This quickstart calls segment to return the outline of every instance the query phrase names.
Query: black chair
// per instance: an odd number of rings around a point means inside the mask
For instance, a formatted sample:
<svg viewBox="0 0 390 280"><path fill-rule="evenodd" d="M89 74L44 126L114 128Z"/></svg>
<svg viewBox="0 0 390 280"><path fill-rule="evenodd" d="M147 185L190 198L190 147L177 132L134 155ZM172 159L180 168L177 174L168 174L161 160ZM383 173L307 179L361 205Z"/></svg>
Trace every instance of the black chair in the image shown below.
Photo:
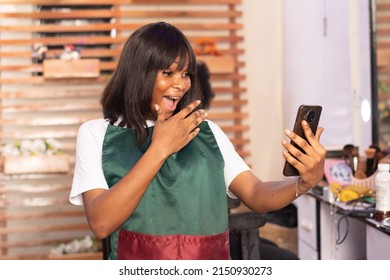
<svg viewBox="0 0 390 280"><path fill-rule="evenodd" d="M243 212L231 213L231 210L238 207L240 205L240 201L237 199L233 199L229 197L228 199L229 217L230 242L231 248L231 253L232 259L252 260L256 260L261 259L260 248L259 228L265 225L267 221L267 214L261 214L254 212ZM240 242L239 246L237 246L237 242Z"/></svg>
<svg viewBox="0 0 390 280"><path fill-rule="evenodd" d="M109 237L103 239L102 242L102 246L103 260L108 260L109 256L110 256L111 248L111 243L110 236L107 236Z"/></svg>

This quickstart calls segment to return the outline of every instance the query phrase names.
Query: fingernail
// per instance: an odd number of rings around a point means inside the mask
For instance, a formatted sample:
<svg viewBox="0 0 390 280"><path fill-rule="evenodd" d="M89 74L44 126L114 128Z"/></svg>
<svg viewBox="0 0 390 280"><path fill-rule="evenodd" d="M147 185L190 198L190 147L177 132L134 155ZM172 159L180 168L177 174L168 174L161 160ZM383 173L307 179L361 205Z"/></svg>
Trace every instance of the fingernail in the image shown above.
<svg viewBox="0 0 390 280"><path fill-rule="evenodd" d="M290 135L291 133L292 132L288 129L286 129L285 132L285 134Z"/></svg>

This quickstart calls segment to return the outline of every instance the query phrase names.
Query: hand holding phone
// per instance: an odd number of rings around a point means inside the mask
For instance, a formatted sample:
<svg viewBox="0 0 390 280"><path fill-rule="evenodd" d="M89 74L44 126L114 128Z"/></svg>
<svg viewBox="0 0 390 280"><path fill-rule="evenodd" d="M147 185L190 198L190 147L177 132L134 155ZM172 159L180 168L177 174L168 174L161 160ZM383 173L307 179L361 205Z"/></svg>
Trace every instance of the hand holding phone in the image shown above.
<svg viewBox="0 0 390 280"><path fill-rule="evenodd" d="M316 132L320 118L320 116L322 111L322 107L318 105L301 105L298 109L294 125L293 132L295 133L305 140L307 140L301 124L304 119L309 125L314 135ZM283 170L283 176L299 176L299 172L296 168L286 161ZM289 142L296 147L304 153L305 153L301 148L292 141Z"/></svg>

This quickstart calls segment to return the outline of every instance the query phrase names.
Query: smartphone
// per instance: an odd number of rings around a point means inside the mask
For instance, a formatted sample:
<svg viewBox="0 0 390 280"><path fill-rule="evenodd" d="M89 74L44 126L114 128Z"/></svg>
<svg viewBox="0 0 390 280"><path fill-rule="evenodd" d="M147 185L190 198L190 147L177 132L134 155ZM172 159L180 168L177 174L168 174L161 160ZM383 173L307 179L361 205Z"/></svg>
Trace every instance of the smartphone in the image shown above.
<svg viewBox="0 0 390 280"><path fill-rule="evenodd" d="M301 124L302 120L306 120L310 127L314 135L318 126L322 110L322 107L318 105L301 105L298 109L293 129L294 132L302 138L307 140L304 134ZM283 176L298 176L299 174L298 170L293 166L286 161L283 170ZM299 147L291 140L290 143L296 147L304 153L304 151Z"/></svg>

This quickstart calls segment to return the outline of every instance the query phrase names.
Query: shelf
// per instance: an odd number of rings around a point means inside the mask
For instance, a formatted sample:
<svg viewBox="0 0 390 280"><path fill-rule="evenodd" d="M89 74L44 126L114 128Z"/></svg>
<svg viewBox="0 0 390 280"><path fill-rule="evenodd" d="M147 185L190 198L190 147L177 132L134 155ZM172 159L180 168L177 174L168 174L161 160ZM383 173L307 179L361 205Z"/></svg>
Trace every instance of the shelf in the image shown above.
<svg viewBox="0 0 390 280"><path fill-rule="evenodd" d="M67 155L53 155L49 156L43 155L38 156L34 156L26 157L21 156L9 157L4 157L2 161L3 161L3 170L4 174L11 175L16 174L20 174L57 173L65 173L69 172L69 160Z"/></svg>
<svg viewBox="0 0 390 280"><path fill-rule="evenodd" d="M76 78L95 78L99 77L100 73L100 63L99 59L85 59L73 60L69 61L58 59L48 59L43 62L44 79L53 79Z"/></svg>
<svg viewBox="0 0 390 280"><path fill-rule="evenodd" d="M103 253L101 252L88 252L90 253L85 253L69 254L57 255L49 254L48 259L53 260L103 260Z"/></svg>
<svg viewBox="0 0 390 280"><path fill-rule="evenodd" d="M230 56L221 56L203 55L199 55L201 56L197 56L197 60L202 61L206 63L209 69L210 73L217 74L221 74L234 73L235 69L235 67L234 58Z"/></svg>

